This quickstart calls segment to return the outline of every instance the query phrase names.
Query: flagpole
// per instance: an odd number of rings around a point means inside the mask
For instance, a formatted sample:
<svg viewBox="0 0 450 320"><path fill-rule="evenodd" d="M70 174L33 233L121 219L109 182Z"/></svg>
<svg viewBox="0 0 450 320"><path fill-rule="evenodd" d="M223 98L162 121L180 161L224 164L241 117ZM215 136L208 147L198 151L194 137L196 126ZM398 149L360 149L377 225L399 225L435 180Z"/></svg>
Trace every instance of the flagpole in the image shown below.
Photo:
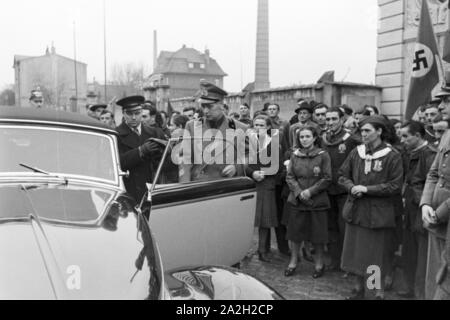
<svg viewBox="0 0 450 320"><path fill-rule="evenodd" d="M75 107L77 110L75 111L78 111L78 90L77 71L77 58L76 39L76 24L74 20L73 23L73 33L74 51L74 67L75 85Z"/></svg>
<svg viewBox="0 0 450 320"><path fill-rule="evenodd" d="M106 37L106 2L107 1L103 0L103 6L104 26L104 100L106 104L107 102L107 56Z"/></svg>

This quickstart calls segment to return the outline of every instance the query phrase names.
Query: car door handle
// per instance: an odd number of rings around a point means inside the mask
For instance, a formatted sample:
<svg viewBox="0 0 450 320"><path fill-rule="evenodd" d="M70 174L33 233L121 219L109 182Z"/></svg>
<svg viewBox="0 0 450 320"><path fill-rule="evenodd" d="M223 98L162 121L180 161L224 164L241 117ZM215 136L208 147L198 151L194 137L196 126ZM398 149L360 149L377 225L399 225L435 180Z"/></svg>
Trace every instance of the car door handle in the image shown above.
<svg viewBox="0 0 450 320"><path fill-rule="evenodd" d="M247 196L241 197L240 201L244 201L252 199L256 196L253 195L251 195Z"/></svg>

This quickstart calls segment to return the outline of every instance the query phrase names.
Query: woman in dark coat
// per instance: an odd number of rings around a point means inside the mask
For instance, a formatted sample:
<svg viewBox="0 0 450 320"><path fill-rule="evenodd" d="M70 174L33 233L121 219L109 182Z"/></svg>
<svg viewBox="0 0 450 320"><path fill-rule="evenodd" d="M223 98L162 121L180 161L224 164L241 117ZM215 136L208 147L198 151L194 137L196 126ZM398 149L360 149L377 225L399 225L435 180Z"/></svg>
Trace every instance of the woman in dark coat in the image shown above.
<svg viewBox="0 0 450 320"><path fill-rule="evenodd" d="M330 158L327 152L317 147L318 137L318 133L314 127L305 126L298 131L296 136L297 142L300 148L294 151L291 157L288 169L286 180L290 190L286 211L288 221L287 226L287 238L291 243L291 257L289 265L285 272L285 276L289 277L295 274L298 258L298 253L300 246L303 241L307 241L312 243L316 253L314 257L315 265L315 270L313 274L313 278L318 278L323 276L324 272L324 263L323 258L325 245L328 241L327 211L330 207L330 203L326 190L331 182L331 163Z"/></svg>
<svg viewBox="0 0 450 320"><path fill-rule="evenodd" d="M254 132L250 133L250 162L246 169L247 176L251 177L256 181L257 197L255 221L255 227L259 228L259 234L258 253L260 261L267 262L271 261L268 256L270 248L270 236L271 228L278 228L277 208L275 195L276 177L277 172L272 172L271 168L272 162L261 161L265 156L267 160L271 157L273 148L279 148L276 153L280 156L280 144L277 140L279 138L277 133L273 133L271 119L267 116L261 115L254 118L253 123Z"/></svg>
<svg viewBox="0 0 450 320"><path fill-rule="evenodd" d="M400 154L389 145L385 143L386 121L382 116L372 116L361 122L361 130L363 143L351 152L339 171L339 182L347 191L349 195L343 211L343 216L346 223L346 230L341 265L342 269L357 276L356 285L349 299L364 299L365 278L378 269L381 273L375 287L377 299L384 299L384 277L390 268L392 249L395 244L396 218L396 200L401 192L403 177L402 159Z"/></svg>

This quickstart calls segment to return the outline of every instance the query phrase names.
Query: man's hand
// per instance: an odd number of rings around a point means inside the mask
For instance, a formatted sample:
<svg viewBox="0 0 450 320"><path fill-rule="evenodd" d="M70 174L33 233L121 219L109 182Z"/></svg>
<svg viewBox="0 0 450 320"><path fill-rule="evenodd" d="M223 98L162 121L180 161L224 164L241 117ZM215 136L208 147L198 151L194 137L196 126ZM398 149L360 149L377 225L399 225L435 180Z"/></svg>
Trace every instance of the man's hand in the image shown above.
<svg viewBox="0 0 450 320"><path fill-rule="evenodd" d="M233 165L227 165L222 172L222 176L225 177L231 178L231 177L235 176L237 171L235 166Z"/></svg>
<svg viewBox="0 0 450 320"><path fill-rule="evenodd" d="M264 180L264 174L260 171L255 171L252 175L253 179L257 182L260 182Z"/></svg>
<svg viewBox="0 0 450 320"><path fill-rule="evenodd" d="M308 190L304 190L300 195L300 199L304 201L309 201L311 198L311 192L307 189Z"/></svg>
<svg viewBox="0 0 450 320"><path fill-rule="evenodd" d="M427 205L424 205L422 208L422 219L426 225L430 225L437 224L437 220L435 210L431 207Z"/></svg>
<svg viewBox="0 0 450 320"><path fill-rule="evenodd" d="M153 141L148 140L139 148L142 154L146 157L152 157L156 156L160 154L160 149L159 144Z"/></svg>

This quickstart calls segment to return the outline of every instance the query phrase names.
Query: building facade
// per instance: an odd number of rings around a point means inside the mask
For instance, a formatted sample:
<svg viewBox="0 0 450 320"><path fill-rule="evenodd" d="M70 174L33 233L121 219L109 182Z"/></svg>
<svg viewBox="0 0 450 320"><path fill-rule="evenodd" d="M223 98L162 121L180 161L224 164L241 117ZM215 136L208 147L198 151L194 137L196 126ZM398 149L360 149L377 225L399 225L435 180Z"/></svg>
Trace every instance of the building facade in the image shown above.
<svg viewBox="0 0 450 320"><path fill-rule="evenodd" d="M412 69L412 58L420 20L421 4L422 0L378 0L379 12L379 21L377 47L377 55L376 84L383 88L381 106L381 110L384 114L404 117ZM444 35L448 27L448 0L427 0L434 29L437 39L438 46L441 54L443 49L444 39ZM443 68L448 71L449 65L444 62ZM440 72L442 68L438 68Z"/></svg>
<svg viewBox="0 0 450 320"><path fill-rule="evenodd" d="M55 47L50 50L47 49L45 55L33 57L16 55L14 58L15 80L15 96L16 106L21 107L29 107L29 99L31 91L38 88L43 92L44 98L44 106L55 109L76 112L80 112L84 107L86 103L87 89L87 64L62 56L56 53Z"/></svg>

